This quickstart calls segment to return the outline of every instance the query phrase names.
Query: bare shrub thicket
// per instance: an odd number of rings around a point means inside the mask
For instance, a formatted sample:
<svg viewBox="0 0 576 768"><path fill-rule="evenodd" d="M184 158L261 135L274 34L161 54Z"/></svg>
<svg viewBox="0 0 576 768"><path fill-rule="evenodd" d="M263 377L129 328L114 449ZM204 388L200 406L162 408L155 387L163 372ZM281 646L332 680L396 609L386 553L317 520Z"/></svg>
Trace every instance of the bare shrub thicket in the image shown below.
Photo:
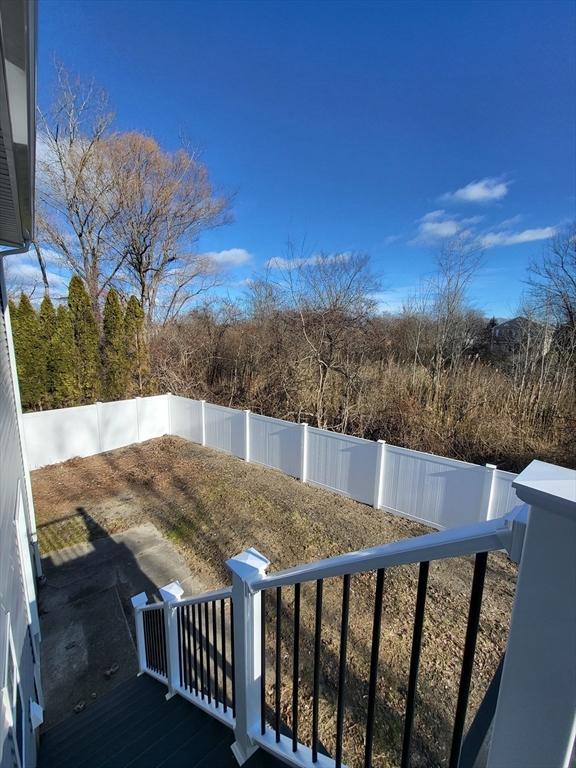
<svg viewBox="0 0 576 768"><path fill-rule="evenodd" d="M576 423L576 331L569 321L576 305L573 294L553 288L566 285L557 272L564 268L574 277L574 233L570 232L558 239L531 272L530 302L523 310L518 332L508 344L495 344L490 321L467 305L467 286L479 263L479 254L459 242L448 243L438 257L437 272L416 299L395 316L376 314L372 298L376 285L365 256L350 253L285 261L280 280L264 279L252 283L243 306L228 303L203 307L152 332L152 366L159 389L209 400L369 438L476 462L492 461L504 468L519 470L535 457L573 466L576 462L573 434Z"/></svg>

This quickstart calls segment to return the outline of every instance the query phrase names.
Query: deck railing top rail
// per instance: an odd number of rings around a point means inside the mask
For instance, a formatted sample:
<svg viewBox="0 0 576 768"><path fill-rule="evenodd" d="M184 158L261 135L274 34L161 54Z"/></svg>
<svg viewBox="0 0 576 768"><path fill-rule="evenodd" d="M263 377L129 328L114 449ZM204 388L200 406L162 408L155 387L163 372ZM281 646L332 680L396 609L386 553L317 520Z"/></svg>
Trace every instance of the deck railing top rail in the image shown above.
<svg viewBox="0 0 576 768"><path fill-rule="evenodd" d="M527 509L524 505L505 517L490 521L410 538L300 565L268 575L256 575L248 581L250 589L255 592L260 590L310 581L353 574L398 566L499 550L505 550L512 559L518 561L521 550L521 542L526 521Z"/></svg>

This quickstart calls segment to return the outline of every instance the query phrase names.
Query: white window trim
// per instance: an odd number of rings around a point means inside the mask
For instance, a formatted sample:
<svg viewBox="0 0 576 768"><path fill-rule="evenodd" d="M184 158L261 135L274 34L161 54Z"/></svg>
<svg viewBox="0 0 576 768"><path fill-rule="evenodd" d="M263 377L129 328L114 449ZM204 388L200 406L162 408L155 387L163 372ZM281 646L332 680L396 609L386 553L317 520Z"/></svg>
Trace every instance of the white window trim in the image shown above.
<svg viewBox="0 0 576 768"><path fill-rule="evenodd" d="M2 690L9 727L9 733L12 739L17 764L19 768L26 765L26 727L28 720L28 714L21 685L20 675L14 643L9 612L7 618L7 650L4 662L2 677L4 681L4 686ZM18 691L20 695L21 719L23 728L22 749L22 754L19 753L16 729L17 717L16 709L18 702ZM13 681L8 681L8 670L10 657L12 661ZM12 687L12 701L10 701L9 688Z"/></svg>

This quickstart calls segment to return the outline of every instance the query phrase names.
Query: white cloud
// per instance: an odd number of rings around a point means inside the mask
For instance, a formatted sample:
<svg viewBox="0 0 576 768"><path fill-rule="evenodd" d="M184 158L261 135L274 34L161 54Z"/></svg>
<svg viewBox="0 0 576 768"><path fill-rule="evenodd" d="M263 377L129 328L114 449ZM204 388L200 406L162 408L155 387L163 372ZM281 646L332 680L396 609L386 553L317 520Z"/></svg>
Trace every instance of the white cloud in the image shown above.
<svg viewBox="0 0 576 768"><path fill-rule="evenodd" d="M502 200L508 193L510 182L494 177L487 177L483 179L473 181L451 193L447 193L442 196L442 200L460 202L483 203Z"/></svg>
<svg viewBox="0 0 576 768"><path fill-rule="evenodd" d="M402 235L389 235L384 238L384 245L387 246L395 243L401 240L402 239Z"/></svg>
<svg viewBox="0 0 576 768"><path fill-rule="evenodd" d="M487 248L499 246L508 246L544 240L553 237L556 233L556 227L552 226L548 227L528 229L522 231L516 232L505 231L501 232L491 232L484 235L480 238L480 242L483 247Z"/></svg>
<svg viewBox="0 0 576 768"><path fill-rule="evenodd" d="M38 264L25 261L21 256L30 258L28 254L24 254L20 256L8 257L5 262L6 270L7 282L10 288L17 290L31 291L37 286L42 286L42 275ZM68 280L66 277L55 272L47 270L47 276L50 288L57 290L63 290L67 287Z"/></svg>
<svg viewBox="0 0 576 768"><path fill-rule="evenodd" d="M418 230L416 236L409 242L412 244L427 244L443 239L457 236L464 237L470 233L466 228L467 224L472 223L472 220L464 219L448 215L445 210L435 210L424 215L418 222Z"/></svg>
<svg viewBox="0 0 576 768"><path fill-rule="evenodd" d="M291 270L303 266L308 266L338 262L347 262L351 258L351 254L347 252L326 255L316 254L309 257L288 259L283 257L274 257L270 259L265 263L265 267L269 269Z"/></svg>
<svg viewBox="0 0 576 768"><path fill-rule="evenodd" d="M247 250L240 248L233 248L216 252L207 252L199 255L209 260L218 266L227 267L238 267L247 264L252 260L252 256Z"/></svg>

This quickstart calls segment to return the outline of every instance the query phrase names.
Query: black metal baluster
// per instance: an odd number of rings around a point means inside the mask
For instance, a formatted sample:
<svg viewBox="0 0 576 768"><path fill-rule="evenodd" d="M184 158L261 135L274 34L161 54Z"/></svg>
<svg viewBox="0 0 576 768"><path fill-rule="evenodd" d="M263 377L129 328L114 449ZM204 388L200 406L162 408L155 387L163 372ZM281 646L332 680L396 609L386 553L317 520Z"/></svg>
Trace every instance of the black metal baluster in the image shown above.
<svg viewBox="0 0 576 768"><path fill-rule="evenodd" d="M487 561L487 552L476 554L468 619L456 711L449 764L449 768L458 768L463 732L464 728L474 660L484 585Z"/></svg>
<svg viewBox="0 0 576 768"><path fill-rule="evenodd" d="M169 619L169 609L167 608L163 615L162 627L163 631L162 635L163 645L164 671L165 675L168 676L168 630L167 623Z"/></svg>
<svg viewBox="0 0 576 768"><path fill-rule="evenodd" d="M178 607L176 610L177 622L177 634L178 648L179 670L179 680L180 688L184 687L183 686L183 676L182 653L182 622L181 618L182 608Z"/></svg>
<svg viewBox="0 0 576 768"><path fill-rule="evenodd" d="M152 620L152 611L147 611L146 613L148 629L149 641L149 660L148 664L150 669L154 670L154 636Z"/></svg>
<svg viewBox="0 0 576 768"><path fill-rule="evenodd" d="M152 637L153 635L153 667L154 671L159 672L158 657L158 647L159 643L157 627L157 610L155 609L151 611Z"/></svg>
<svg viewBox="0 0 576 768"><path fill-rule="evenodd" d="M312 759L314 763L318 761L318 731L319 709L320 665L321 635L322 610L323 594L323 580L319 579L316 583L316 601L315 624L314 657L313 690L312 731Z"/></svg>
<svg viewBox="0 0 576 768"><path fill-rule="evenodd" d="M280 740L280 721L281 677L281 610L282 606L281 599L281 587L277 587L276 592L276 627L275 650L275 737L277 744Z"/></svg>
<svg viewBox="0 0 576 768"><path fill-rule="evenodd" d="M218 708L219 703L218 680L218 664L217 641L217 632L216 609L216 602L212 600L212 620L214 653L213 657L214 673L214 699L216 708Z"/></svg>
<svg viewBox="0 0 576 768"><path fill-rule="evenodd" d="M298 702L299 680L299 650L300 628L300 608L301 586L298 582L295 586L294 619L293 654L293 672L292 695L292 751L296 753L298 746Z"/></svg>
<svg viewBox="0 0 576 768"><path fill-rule="evenodd" d="M348 574L343 576L342 610L340 647L339 670L337 716L336 745L335 761L336 768L341 768L342 762L342 747L344 724L345 698L346 672L346 662L348 631L349 604L350 582L350 575Z"/></svg>
<svg viewBox="0 0 576 768"><path fill-rule="evenodd" d="M199 653L200 659L200 664L199 662L200 670L201 698L204 699L205 688L204 681L204 671L203 648L202 623L202 608L201 603L197 604L198 626Z"/></svg>
<svg viewBox="0 0 576 768"><path fill-rule="evenodd" d="M193 686L193 673L196 656L195 635L195 605L194 604L187 606L188 611L187 614L187 685L190 692L192 694Z"/></svg>
<svg viewBox="0 0 576 768"><path fill-rule="evenodd" d="M166 636L166 610L164 607L161 611L160 620L161 642L162 668L163 674L167 676L167 659Z"/></svg>
<svg viewBox="0 0 576 768"><path fill-rule="evenodd" d="M142 614L142 618L144 635L145 655L146 663L146 667L150 667L149 635L147 617L147 612L143 610Z"/></svg>
<svg viewBox="0 0 576 768"><path fill-rule="evenodd" d="M261 691L261 734L264 735L266 728L266 633L265 629L266 617L266 612L265 601L266 593L264 589L261 593Z"/></svg>
<svg viewBox="0 0 576 768"><path fill-rule="evenodd" d="M208 703L211 703L212 696L211 693L211 682L210 659L210 648L209 644L210 640L209 623L209 609L208 602L204 602L205 624L206 657L206 673L207 689Z"/></svg>
<svg viewBox="0 0 576 768"><path fill-rule="evenodd" d="M197 618L196 620L197 612L197 608L196 604L191 605L192 611L192 641L193 657L194 688L197 696L198 694L198 662L197 655L198 657L197 634ZM191 688L192 690L192 683Z"/></svg>
<svg viewBox="0 0 576 768"><path fill-rule="evenodd" d="M158 639L159 637L159 665L161 674L165 673L163 653L163 640L164 618L164 612L162 608L157 610Z"/></svg>
<svg viewBox="0 0 576 768"><path fill-rule="evenodd" d="M232 671L232 715L235 716L236 706L236 692L235 669L235 653L234 630L234 611L232 598L230 598L230 614L231 636L231 649Z"/></svg>
<svg viewBox="0 0 576 768"><path fill-rule="evenodd" d="M225 620L225 599L220 599L220 612L221 634L222 658L222 668L223 672L222 679L222 694L223 708L224 712L227 712L227 672L226 647Z"/></svg>
<svg viewBox="0 0 576 768"><path fill-rule="evenodd" d="M377 571L373 624L368 698L365 751L365 757L364 762L365 768L371 768L372 764L372 757L374 730L375 707L378 676L378 670L383 598L385 572L383 568Z"/></svg>
<svg viewBox="0 0 576 768"><path fill-rule="evenodd" d="M404 731L401 764L401 768L410 768L410 752L418 677L426 599L429 570L429 562L420 563L414 623L408 689L406 703Z"/></svg>
<svg viewBox="0 0 576 768"><path fill-rule="evenodd" d="M188 671L189 661L189 606L182 606L182 622L183 644L182 674L183 680L183 685L184 689L187 689L189 684L189 675Z"/></svg>

